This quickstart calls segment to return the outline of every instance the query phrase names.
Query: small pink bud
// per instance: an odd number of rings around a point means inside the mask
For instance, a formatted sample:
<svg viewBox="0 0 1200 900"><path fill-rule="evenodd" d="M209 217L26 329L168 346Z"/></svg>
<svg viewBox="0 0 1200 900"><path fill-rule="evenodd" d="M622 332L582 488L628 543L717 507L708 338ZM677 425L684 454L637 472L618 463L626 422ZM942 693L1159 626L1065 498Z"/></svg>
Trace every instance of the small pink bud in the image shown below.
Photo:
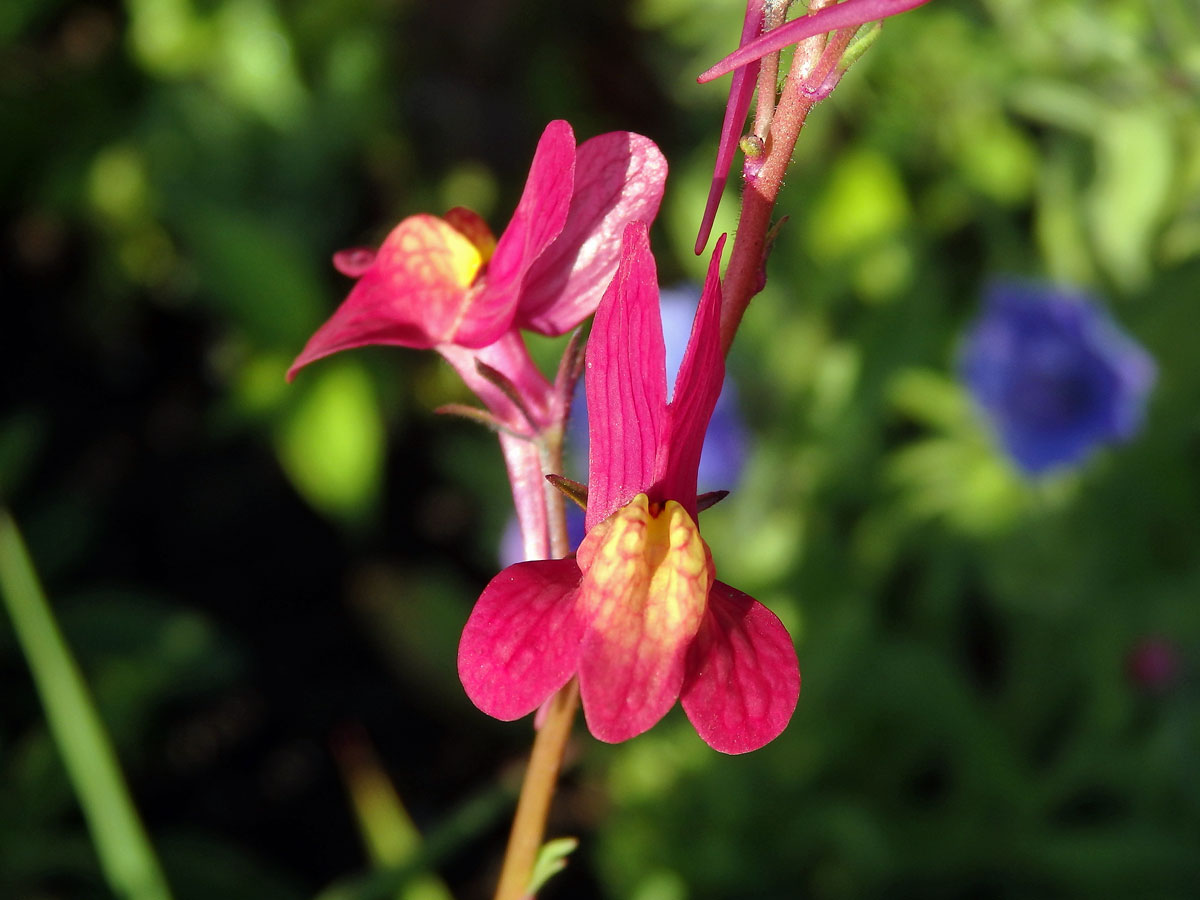
<svg viewBox="0 0 1200 900"><path fill-rule="evenodd" d="M341 274L354 278L361 277L371 266L375 262L376 254L375 249L364 247L347 248L337 252L333 256L333 265Z"/></svg>

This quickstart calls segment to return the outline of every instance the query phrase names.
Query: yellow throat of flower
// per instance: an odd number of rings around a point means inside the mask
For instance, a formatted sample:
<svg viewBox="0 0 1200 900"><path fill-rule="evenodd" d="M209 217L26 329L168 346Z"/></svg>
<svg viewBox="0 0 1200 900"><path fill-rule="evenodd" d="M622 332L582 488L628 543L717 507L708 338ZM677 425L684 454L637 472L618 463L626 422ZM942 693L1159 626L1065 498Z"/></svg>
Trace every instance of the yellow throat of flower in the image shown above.
<svg viewBox="0 0 1200 900"><path fill-rule="evenodd" d="M479 255L470 274L473 279L475 271L490 260L497 246L497 241L486 222L475 212L462 207L457 207L449 210L442 219L469 241Z"/></svg>
<svg viewBox="0 0 1200 900"><path fill-rule="evenodd" d="M679 503L651 504L646 494L638 494L630 503L593 528L580 546L577 559L584 574L580 601L594 626L616 636L625 631L632 639L639 635L652 635L667 642L692 639L701 624L713 578L711 555L693 519Z"/></svg>

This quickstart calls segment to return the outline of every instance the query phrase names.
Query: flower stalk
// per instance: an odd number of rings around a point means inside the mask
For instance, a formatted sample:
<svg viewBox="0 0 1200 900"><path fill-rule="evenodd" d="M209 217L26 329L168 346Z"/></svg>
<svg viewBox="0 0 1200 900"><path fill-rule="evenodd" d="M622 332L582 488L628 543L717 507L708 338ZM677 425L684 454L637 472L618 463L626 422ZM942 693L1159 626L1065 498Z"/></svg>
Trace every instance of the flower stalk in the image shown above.
<svg viewBox="0 0 1200 900"><path fill-rule="evenodd" d="M536 859L544 838L546 822L570 732L578 706L579 695L577 681L573 679L548 702L541 726L536 735L522 787L494 900L521 900L525 897Z"/></svg>
<svg viewBox="0 0 1200 900"><path fill-rule="evenodd" d="M797 141L809 113L817 101L805 96L802 81L789 74L782 94L773 114L770 135L756 177L746 180L742 206L733 248L723 283L724 301L721 312L720 334L722 351L727 355L746 309L752 299L764 286L766 258L772 213Z"/></svg>
<svg viewBox="0 0 1200 900"><path fill-rule="evenodd" d="M874 39L881 19L921 6L925 0L811 0L806 14L785 23L787 4L767 0L748 0L740 48L699 76L700 84L732 72L733 76L713 180L696 245L697 255L704 250L736 146L740 143L745 156L743 171L743 201L734 246L726 273L720 331L722 351L727 354L749 301L765 286L765 268L772 241L771 215L800 133L814 104L829 96L848 67ZM797 45L783 88L776 101L776 82L779 51L792 44ZM739 142L737 137L750 106L749 91L757 80L757 100L751 132Z"/></svg>

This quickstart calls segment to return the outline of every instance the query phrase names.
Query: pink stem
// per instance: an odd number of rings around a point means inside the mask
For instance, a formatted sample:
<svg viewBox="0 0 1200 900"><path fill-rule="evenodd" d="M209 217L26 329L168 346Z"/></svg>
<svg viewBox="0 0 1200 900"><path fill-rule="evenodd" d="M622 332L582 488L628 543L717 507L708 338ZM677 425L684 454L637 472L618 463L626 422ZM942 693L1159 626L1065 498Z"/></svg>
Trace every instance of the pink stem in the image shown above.
<svg viewBox="0 0 1200 900"><path fill-rule="evenodd" d="M547 559L552 557L550 516L547 507L542 461L538 445L533 441L500 432L499 439L510 481L515 509L522 533L524 556L526 560Z"/></svg>
<svg viewBox="0 0 1200 900"><path fill-rule="evenodd" d="M756 177L747 181L743 195L743 203L734 245L723 283L723 299L720 331L723 351L727 354L744 313L750 302L763 286L766 246L766 237L770 227L772 213L800 132L815 101L804 96L801 81L789 74L772 120L771 141Z"/></svg>

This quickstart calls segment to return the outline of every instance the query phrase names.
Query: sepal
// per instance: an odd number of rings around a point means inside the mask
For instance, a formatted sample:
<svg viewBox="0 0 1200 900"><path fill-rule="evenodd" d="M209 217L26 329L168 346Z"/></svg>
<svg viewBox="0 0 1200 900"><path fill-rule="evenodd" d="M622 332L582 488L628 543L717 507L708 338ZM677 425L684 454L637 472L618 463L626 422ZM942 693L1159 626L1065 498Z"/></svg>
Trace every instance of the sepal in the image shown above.
<svg viewBox="0 0 1200 900"><path fill-rule="evenodd" d="M480 377L495 387L512 403L514 408L520 412L534 434L540 431L540 425L526 404L524 396L508 376L479 358L475 358L475 368Z"/></svg>
<svg viewBox="0 0 1200 900"><path fill-rule="evenodd" d="M492 431L507 434L519 440L532 441L532 437L515 431L496 418L493 414L486 410L463 404L452 403L439 406L433 410L435 414L453 416L469 420L485 427Z"/></svg>
<svg viewBox="0 0 1200 900"><path fill-rule="evenodd" d="M578 380L584 372L586 358L586 348L585 329L581 327L573 332L561 358L554 382L555 392L565 410L570 405Z"/></svg>
<svg viewBox="0 0 1200 900"><path fill-rule="evenodd" d="M713 507L728 496L730 492L727 490L719 490L717 491L707 492L698 496L696 502L697 508L697 512L702 512Z"/></svg>
<svg viewBox="0 0 1200 900"><path fill-rule="evenodd" d="M545 476L547 481L564 495L575 503L582 509L587 510L588 492L587 486L557 474L549 474Z"/></svg>

